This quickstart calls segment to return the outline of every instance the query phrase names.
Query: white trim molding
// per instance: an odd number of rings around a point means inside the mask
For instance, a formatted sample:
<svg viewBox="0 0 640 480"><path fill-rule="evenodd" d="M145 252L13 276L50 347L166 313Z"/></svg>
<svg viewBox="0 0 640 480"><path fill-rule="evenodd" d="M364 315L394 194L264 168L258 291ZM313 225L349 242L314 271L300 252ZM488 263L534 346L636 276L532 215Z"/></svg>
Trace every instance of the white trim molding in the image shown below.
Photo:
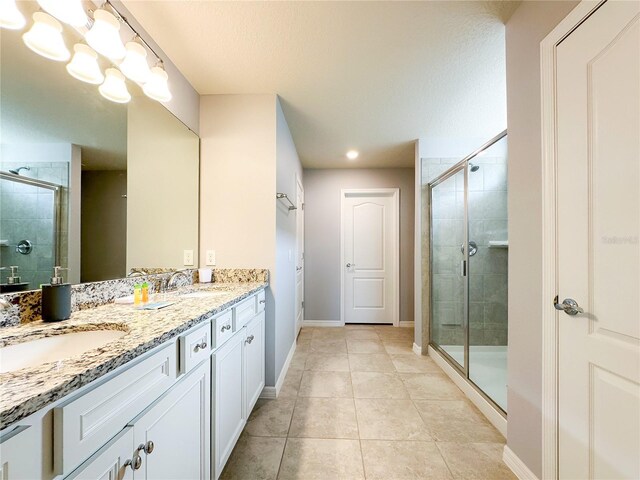
<svg viewBox="0 0 640 480"><path fill-rule="evenodd" d="M520 480L539 480L536 476L515 453L505 444L503 452L503 461L511 470L516 476Z"/></svg>
<svg viewBox="0 0 640 480"><path fill-rule="evenodd" d="M295 340L288 354L275 386L265 386L259 398L268 399L276 399L278 396L283 384L291 363L294 354L297 346L297 340Z"/></svg>
<svg viewBox="0 0 640 480"><path fill-rule="evenodd" d="M340 317L341 325L345 326L345 306L344 297L345 275L344 264L345 266L344 247L344 205L347 194L371 194L390 195L394 200L395 220L394 231L394 236L395 246L394 253L395 263L393 275L395 292L394 293L393 326L399 326L400 298L400 282L399 278L400 264L400 188L369 188L367 189L341 189L341 194L340 201L341 205L340 216L340 268L341 274L340 289Z"/></svg>
<svg viewBox="0 0 640 480"><path fill-rule="evenodd" d="M420 346L415 343L413 343L412 349L415 354L419 356L422 356L422 350L421 346Z"/></svg>
<svg viewBox="0 0 640 480"><path fill-rule="evenodd" d="M339 320L308 320L304 319L302 323L302 327L341 327L345 325Z"/></svg>
<svg viewBox="0 0 640 480"><path fill-rule="evenodd" d="M498 431L506 438L507 434L507 419L487 400L453 367L449 364L437 350L429 346L428 349L428 354L443 371L463 392L469 399L481 412Z"/></svg>
<svg viewBox="0 0 640 480"><path fill-rule="evenodd" d="M556 150L556 47L604 2L600 1L582 0L556 27L540 44L541 74L542 168L542 211L543 215L542 234L542 360L542 479L558 479L558 433L559 429L558 408L558 351L557 314L552 301L557 292L557 205L556 192L557 184L556 171L557 167Z"/></svg>

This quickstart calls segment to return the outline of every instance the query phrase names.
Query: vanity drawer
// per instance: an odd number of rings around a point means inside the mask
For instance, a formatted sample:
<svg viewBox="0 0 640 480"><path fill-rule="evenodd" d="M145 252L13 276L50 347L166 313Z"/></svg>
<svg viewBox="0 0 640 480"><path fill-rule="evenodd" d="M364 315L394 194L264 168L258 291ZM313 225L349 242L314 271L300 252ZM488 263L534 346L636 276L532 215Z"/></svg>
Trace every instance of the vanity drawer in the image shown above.
<svg viewBox="0 0 640 480"><path fill-rule="evenodd" d="M215 338L215 343L214 348L218 348L233 335L234 331L233 326L233 317L232 310L229 310L218 316L212 320L212 324L213 332L212 337Z"/></svg>
<svg viewBox="0 0 640 480"><path fill-rule="evenodd" d="M235 317L235 328L237 332L239 330L243 327L257 314L257 296L253 294L253 296L234 307Z"/></svg>
<svg viewBox="0 0 640 480"><path fill-rule="evenodd" d="M211 334L211 327L208 322L203 325L180 337L180 373L188 373L201 362L209 357L212 349Z"/></svg>
<svg viewBox="0 0 640 480"><path fill-rule="evenodd" d="M176 342L172 341L160 350L114 377L86 392L69 400L54 408L54 467L57 474L66 475L122 430L126 424L166 391L175 382L177 375L177 353Z"/></svg>
<svg viewBox="0 0 640 480"><path fill-rule="evenodd" d="M265 310L266 303L266 299L265 290L261 290L257 295L257 313L261 313L260 312Z"/></svg>

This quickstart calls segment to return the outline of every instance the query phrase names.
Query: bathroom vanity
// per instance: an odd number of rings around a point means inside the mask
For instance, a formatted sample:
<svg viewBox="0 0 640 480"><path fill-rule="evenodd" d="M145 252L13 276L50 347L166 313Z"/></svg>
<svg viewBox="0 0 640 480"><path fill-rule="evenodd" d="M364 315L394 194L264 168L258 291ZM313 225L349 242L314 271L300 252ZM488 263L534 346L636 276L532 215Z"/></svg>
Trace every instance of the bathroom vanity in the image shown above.
<svg viewBox="0 0 640 480"><path fill-rule="evenodd" d="M171 293L166 299L176 303L163 309L154 311L135 310L132 305L111 304L74 312L70 320L55 324L36 322L0 329L0 345L7 359L12 355L10 346L64 337L81 333L88 335L81 342L104 344L72 357L26 366L17 359L16 370L0 372L0 479L131 479L178 478L183 480L218 478L264 386L265 370L265 282L240 282L188 286ZM102 331L110 331L116 338L104 343ZM71 341L71 348L84 348Z"/></svg>

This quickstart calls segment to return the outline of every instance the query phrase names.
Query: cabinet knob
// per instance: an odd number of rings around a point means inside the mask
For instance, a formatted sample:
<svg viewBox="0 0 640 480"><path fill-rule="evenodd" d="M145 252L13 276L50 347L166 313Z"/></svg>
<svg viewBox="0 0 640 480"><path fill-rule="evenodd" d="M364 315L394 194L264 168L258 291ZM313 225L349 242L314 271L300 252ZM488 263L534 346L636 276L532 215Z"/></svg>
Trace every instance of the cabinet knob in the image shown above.
<svg viewBox="0 0 640 480"><path fill-rule="evenodd" d="M208 345L206 341L204 341L200 343L195 345L194 350L196 353L200 350L202 350L206 349Z"/></svg>
<svg viewBox="0 0 640 480"><path fill-rule="evenodd" d="M153 441L149 440L146 444L144 448L145 453L147 454L151 454L154 450L154 445Z"/></svg>
<svg viewBox="0 0 640 480"><path fill-rule="evenodd" d="M251 344L255 337L253 336L255 335L250 335L245 341L246 343Z"/></svg>
<svg viewBox="0 0 640 480"><path fill-rule="evenodd" d="M224 331L229 330L231 329L231 325L223 325L221 329L221 332L226 332Z"/></svg>
<svg viewBox="0 0 640 480"><path fill-rule="evenodd" d="M138 453L137 451L134 456L133 460L129 459L124 463L124 467L131 467L131 469L135 471L140 469L142 464L142 459Z"/></svg>
<svg viewBox="0 0 640 480"><path fill-rule="evenodd" d="M262 299L264 300L260 300L259 303L261 304L265 304L266 302L266 300Z"/></svg>

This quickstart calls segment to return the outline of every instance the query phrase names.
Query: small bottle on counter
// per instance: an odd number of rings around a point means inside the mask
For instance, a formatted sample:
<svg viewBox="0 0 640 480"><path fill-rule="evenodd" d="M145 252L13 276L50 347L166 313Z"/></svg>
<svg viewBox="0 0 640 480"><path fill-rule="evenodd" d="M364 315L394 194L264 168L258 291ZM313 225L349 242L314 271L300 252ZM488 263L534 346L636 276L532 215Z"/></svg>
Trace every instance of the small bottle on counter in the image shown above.
<svg viewBox="0 0 640 480"><path fill-rule="evenodd" d="M137 283L134 287L134 305L137 306L141 304L142 302L142 285Z"/></svg>
<svg viewBox="0 0 640 480"><path fill-rule="evenodd" d="M142 284L141 289L141 299L142 303L148 303L149 301L149 286L147 282L146 281Z"/></svg>
<svg viewBox="0 0 640 480"><path fill-rule="evenodd" d="M62 321L70 318L71 312L71 285L68 283L63 283L63 278L61 275L61 270L69 270L55 265L53 276L50 284L43 284L41 301L42 319L45 321Z"/></svg>

